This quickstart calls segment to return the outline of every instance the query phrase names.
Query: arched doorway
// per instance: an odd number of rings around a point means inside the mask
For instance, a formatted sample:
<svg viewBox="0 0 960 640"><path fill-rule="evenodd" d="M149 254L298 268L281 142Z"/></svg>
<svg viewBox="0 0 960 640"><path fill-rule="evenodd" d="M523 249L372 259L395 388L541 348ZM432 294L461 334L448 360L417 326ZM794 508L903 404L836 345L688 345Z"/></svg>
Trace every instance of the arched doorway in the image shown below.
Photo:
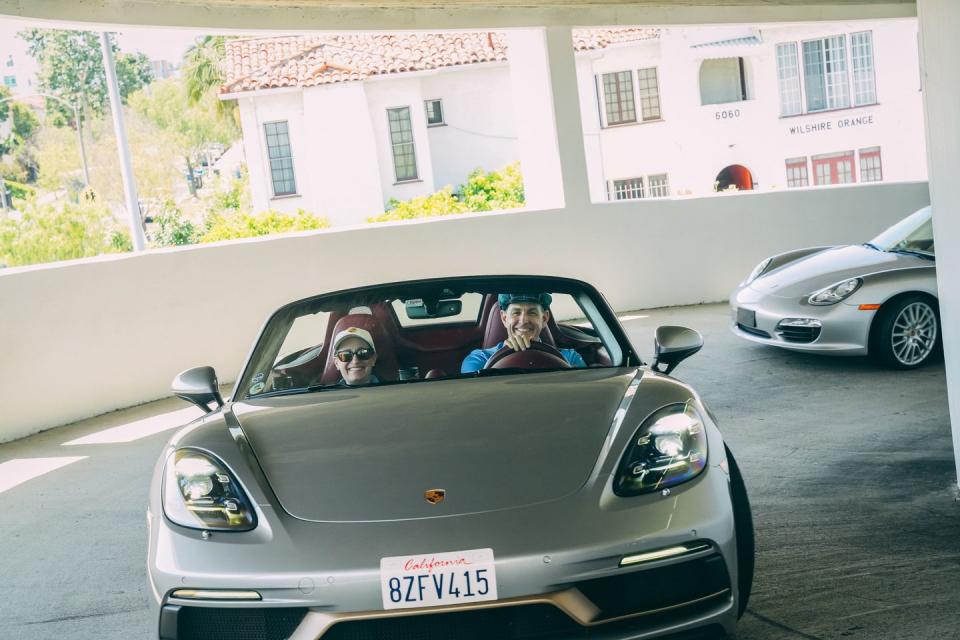
<svg viewBox="0 0 960 640"><path fill-rule="evenodd" d="M736 186L736 190L751 190L755 187L751 172L745 167L741 165L730 165L723 169L717 176L715 180L715 191L724 191L732 186Z"/></svg>

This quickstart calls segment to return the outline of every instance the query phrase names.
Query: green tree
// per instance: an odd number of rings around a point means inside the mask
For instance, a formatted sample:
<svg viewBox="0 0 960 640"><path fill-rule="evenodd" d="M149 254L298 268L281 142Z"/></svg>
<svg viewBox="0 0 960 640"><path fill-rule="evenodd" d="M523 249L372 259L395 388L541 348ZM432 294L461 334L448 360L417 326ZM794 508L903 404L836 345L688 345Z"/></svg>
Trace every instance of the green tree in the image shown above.
<svg viewBox="0 0 960 640"><path fill-rule="evenodd" d="M106 113L109 99L99 33L87 31L32 28L19 32L18 36L28 44L28 52L39 64L38 80L41 91L54 94L79 107L82 119ZM121 100L151 81L152 73L147 56L143 53L129 54L121 53L115 42L111 39L111 46L114 54ZM46 105L47 113L52 115L56 126L72 125L74 117L73 111L58 101L48 100Z"/></svg>
<svg viewBox="0 0 960 640"><path fill-rule="evenodd" d="M34 198L20 204L21 214L20 218L0 217L0 261L7 266L17 266L81 258L120 251L124 245L123 239L124 235L107 208L95 201L81 199L80 203L38 203Z"/></svg>
<svg viewBox="0 0 960 640"><path fill-rule="evenodd" d="M214 142L229 145L239 138L239 132L232 122L219 116L217 110L219 101L213 93L204 94L199 101L189 103L187 88L175 79L171 78L155 82L130 97L129 103L132 111L168 134L178 154L183 160L190 180L191 194L197 195L192 179L194 160L206 145Z"/></svg>
<svg viewBox="0 0 960 640"><path fill-rule="evenodd" d="M197 39L196 43L185 53L181 69L181 73L190 103L195 104L218 95L219 89L226 81L226 45L227 37L207 35ZM239 113L236 100L222 101L216 101L218 115L234 122L238 127Z"/></svg>
<svg viewBox="0 0 960 640"><path fill-rule="evenodd" d="M10 100L10 90L6 87L0 87L0 138L0 177L10 180L33 182L36 178L36 165L30 145L39 126L39 120L28 106L19 102ZM8 164L6 156L11 156L12 164Z"/></svg>

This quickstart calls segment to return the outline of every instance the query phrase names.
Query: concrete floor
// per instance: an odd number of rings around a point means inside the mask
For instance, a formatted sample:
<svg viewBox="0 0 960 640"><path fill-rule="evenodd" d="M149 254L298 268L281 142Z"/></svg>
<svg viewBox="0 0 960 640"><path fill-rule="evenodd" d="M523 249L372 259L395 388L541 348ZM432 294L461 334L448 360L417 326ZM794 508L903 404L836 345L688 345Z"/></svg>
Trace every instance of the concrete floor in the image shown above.
<svg viewBox="0 0 960 640"><path fill-rule="evenodd" d="M872 640L960 639L960 516L942 363L909 373L878 369L866 358L839 359L792 353L742 342L728 332L725 304L632 312L624 323L640 352L650 354L655 326L679 323L702 331L706 342L703 350L678 368L674 375L693 384L720 419L720 425L743 470L751 494L757 537L757 573L749 610L738 626L738 640L862 638ZM145 504L152 466L186 405L178 400L166 400L71 425L0 446L0 464L16 459L85 457L4 491L0 482L0 637L7 639L122 639L154 637L155 623L147 609ZM178 411L140 424L139 431L157 432L134 440L123 429L107 442L65 443L112 428Z"/></svg>

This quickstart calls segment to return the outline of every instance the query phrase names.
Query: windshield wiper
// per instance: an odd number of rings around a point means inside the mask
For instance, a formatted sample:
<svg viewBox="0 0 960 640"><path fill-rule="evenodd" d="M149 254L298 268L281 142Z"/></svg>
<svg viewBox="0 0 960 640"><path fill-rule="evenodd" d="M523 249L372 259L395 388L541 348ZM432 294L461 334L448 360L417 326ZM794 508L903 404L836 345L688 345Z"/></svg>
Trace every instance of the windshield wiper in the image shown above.
<svg viewBox="0 0 960 640"><path fill-rule="evenodd" d="M878 246L872 243L867 242L869 243L863 243L862 246L883 252L884 250L882 249Z"/></svg>
<svg viewBox="0 0 960 640"><path fill-rule="evenodd" d="M902 248L894 248L890 252L901 254L910 255L930 260L935 260L935 255L930 253Z"/></svg>

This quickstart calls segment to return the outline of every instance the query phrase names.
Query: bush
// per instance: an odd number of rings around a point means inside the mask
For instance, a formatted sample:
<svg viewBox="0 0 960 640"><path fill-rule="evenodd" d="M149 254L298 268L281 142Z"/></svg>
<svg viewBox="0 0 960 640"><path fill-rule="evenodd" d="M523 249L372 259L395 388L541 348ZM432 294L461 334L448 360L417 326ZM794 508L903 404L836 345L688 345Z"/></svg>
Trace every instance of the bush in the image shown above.
<svg viewBox="0 0 960 640"><path fill-rule="evenodd" d="M34 196L37 191L32 187L25 184L9 180L4 180L3 182L12 198L20 200L25 200Z"/></svg>
<svg viewBox="0 0 960 640"><path fill-rule="evenodd" d="M428 196L423 196L404 201L390 199L387 211L381 215L368 218L368 222L381 222L440 216L470 212L485 211L518 208L524 205L523 180L518 161L498 171L487 172L478 168L469 175L466 183L459 186L456 192L449 186Z"/></svg>
<svg viewBox="0 0 960 640"><path fill-rule="evenodd" d="M451 187L447 186L442 190L428 196L422 196L406 201L401 201L391 198L387 211L379 216L368 218L368 222L380 222L439 216L469 212L468 208L454 196Z"/></svg>
<svg viewBox="0 0 960 640"><path fill-rule="evenodd" d="M523 207L525 201L523 179L520 169L519 162L515 162L499 171L485 172L481 169L477 169L470 174L466 183L459 188L458 197L467 206L470 211L482 211L508 209Z"/></svg>
<svg viewBox="0 0 960 640"><path fill-rule="evenodd" d="M157 246L180 246L196 243L198 234L194 224L190 221L185 219L181 210L173 201L168 199L162 204L160 212L153 216L153 221L157 226L152 242Z"/></svg>
<svg viewBox="0 0 960 640"><path fill-rule="evenodd" d="M107 253L114 253L122 250L115 236L123 233L107 208L95 202L88 201L38 204L34 198L24 202L20 217L0 217L0 260L8 266L18 266L89 257Z"/></svg>
<svg viewBox="0 0 960 640"><path fill-rule="evenodd" d="M205 220L205 229L198 242L208 242L262 236L278 233L326 228L331 225L327 219L299 209L294 215L272 210L257 214L253 214L229 209L227 210L210 212Z"/></svg>

